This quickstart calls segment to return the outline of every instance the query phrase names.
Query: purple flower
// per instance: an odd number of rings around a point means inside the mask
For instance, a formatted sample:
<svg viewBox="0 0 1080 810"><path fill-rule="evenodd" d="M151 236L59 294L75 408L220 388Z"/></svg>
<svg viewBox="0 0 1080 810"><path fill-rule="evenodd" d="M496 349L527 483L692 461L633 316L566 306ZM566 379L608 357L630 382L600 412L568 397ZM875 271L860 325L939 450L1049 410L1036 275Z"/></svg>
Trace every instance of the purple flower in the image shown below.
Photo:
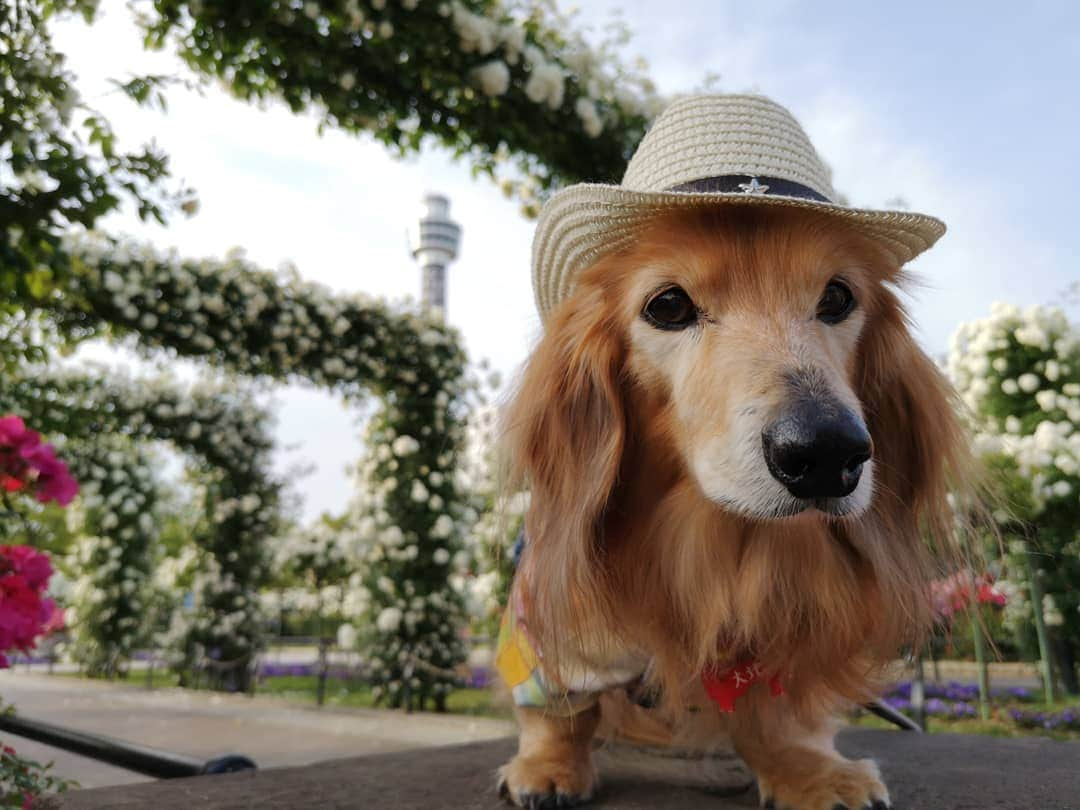
<svg viewBox="0 0 1080 810"><path fill-rule="evenodd" d="M901 681L893 686L893 688L887 693L887 697L896 697L906 699L910 699L912 688L912 683L909 681Z"/></svg>
<svg viewBox="0 0 1080 810"><path fill-rule="evenodd" d="M884 702L889 706L894 709L901 712L909 712L912 708L912 704L910 700L904 697L896 696L889 696L884 698Z"/></svg>
<svg viewBox="0 0 1080 810"><path fill-rule="evenodd" d="M924 708L926 714L933 716L941 716L949 713L949 706L943 700L936 698L930 698L925 701Z"/></svg>
<svg viewBox="0 0 1080 810"><path fill-rule="evenodd" d="M974 718L977 714L975 707L966 702L957 702L952 705L951 712L952 716L958 718Z"/></svg>

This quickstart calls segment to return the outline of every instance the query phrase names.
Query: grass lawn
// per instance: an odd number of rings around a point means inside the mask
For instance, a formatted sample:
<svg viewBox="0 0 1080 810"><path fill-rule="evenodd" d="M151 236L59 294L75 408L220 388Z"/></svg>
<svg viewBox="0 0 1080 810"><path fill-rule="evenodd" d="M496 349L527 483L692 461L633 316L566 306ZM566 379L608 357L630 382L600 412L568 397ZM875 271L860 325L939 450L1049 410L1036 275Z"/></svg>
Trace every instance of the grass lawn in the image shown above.
<svg viewBox="0 0 1080 810"><path fill-rule="evenodd" d="M491 689L457 689L448 696L447 706L449 713L493 717L510 717L509 708L497 704ZM256 688L256 694L271 695L301 703L316 703L317 676L279 676L260 680ZM361 708L377 708L374 703L370 687L365 684L335 679L327 679L325 705Z"/></svg>
<svg viewBox="0 0 1080 810"><path fill-rule="evenodd" d="M493 691L488 689L465 688L456 690L449 695L447 702L448 713L503 718L510 718L512 714L510 707L497 700ZM301 704L316 704L317 676L277 676L260 678L254 691L258 695L272 696ZM326 683L325 706L364 708L381 708L375 705L370 686L356 681L329 678ZM152 683L154 688L174 688L179 686L179 675L169 670L154 670ZM123 678L118 678L116 682L137 687L146 685L147 680L145 672L134 672ZM54 674L54 676L78 678L83 676L71 672Z"/></svg>

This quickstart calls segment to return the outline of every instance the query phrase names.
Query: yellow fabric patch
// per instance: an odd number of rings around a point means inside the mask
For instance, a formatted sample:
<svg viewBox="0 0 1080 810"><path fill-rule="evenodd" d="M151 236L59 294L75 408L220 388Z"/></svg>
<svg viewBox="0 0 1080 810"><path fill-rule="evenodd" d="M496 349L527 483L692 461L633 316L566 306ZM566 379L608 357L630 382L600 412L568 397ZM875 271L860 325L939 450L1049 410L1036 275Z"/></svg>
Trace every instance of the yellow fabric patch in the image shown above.
<svg viewBox="0 0 1080 810"><path fill-rule="evenodd" d="M512 608L508 606L501 621L499 639L495 659L495 665L501 677L508 686L515 687L529 679L538 666L539 659L521 628L517 624Z"/></svg>

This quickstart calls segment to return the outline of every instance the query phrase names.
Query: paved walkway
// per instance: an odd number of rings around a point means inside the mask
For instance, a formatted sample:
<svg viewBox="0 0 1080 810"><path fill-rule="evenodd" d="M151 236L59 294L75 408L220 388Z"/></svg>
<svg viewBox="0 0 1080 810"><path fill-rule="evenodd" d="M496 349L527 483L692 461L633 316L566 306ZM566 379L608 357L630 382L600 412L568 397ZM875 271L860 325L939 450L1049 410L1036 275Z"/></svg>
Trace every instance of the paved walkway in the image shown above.
<svg viewBox="0 0 1080 810"><path fill-rule="evenodd" d="M494 792L494 770L514 751L513 739L431 750L401 752L295 768L167 781L154 784L76 792L62 799L44 802L41 810L237 810L244 808L266 810L391 808L395 810L506 810ZM841 733L839 747L847 756L876 756L889 785L895 810L1076 810L1080 805L1080 743L1035 739L1002 739L957 735L921 735L907 732L858 729ZM627 774L606 779L593 806L600 810L742 810L761 806L754 789L733 798L724 798Z"/></svg>
<svg viewBox="0 0 1080 810"><path fill-rule="evenodd" d="M0 694L5 704L14 704L20 715L207 759L225 753L244 753L263 768L308 764L330 759L498 738L513 733L512 723L488 718L370 710L299 707L276 698L236 696L172 689L148 691L142 687L0 670ZM147 781L146 777L13 736L4 741L26 755L44 761L55 760L58 775L78 781L85 788Z"/></svg>

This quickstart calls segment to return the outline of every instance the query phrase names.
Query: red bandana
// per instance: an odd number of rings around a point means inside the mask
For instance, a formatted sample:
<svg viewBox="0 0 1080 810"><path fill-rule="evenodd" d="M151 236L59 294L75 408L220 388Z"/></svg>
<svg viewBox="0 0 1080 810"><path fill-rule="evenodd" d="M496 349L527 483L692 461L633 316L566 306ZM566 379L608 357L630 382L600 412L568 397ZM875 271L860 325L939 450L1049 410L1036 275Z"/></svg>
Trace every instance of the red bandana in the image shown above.
<svg viewBox="0 0 1080 810"><path fill-rule="evenodd" d="M707 670L702 673L702 682L709 697L717 704L721 711L734 712L736 699L746 693L754 683L761 681L767 682L772 696L780 696L784 691L778 676L766 677L757 662L747 661L723 673L718 673L715 669Z"/></svg>

